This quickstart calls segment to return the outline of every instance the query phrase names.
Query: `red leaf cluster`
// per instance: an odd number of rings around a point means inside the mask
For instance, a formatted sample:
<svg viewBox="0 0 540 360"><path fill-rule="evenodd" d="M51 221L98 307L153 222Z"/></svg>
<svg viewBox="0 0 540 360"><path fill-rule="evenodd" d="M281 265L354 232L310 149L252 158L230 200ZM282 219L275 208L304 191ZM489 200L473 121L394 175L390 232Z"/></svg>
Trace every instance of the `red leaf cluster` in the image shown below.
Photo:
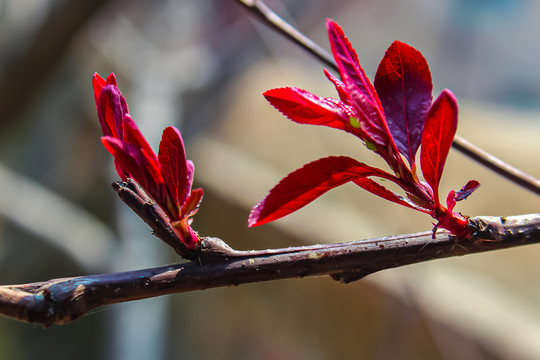
<svg viewBox="0 0 540 360"><path fill-rule="evenodd" d="M191 190L194 172L194 166L192 162L186 159L183 141L179 130L172 126L165 129L159 146L159 152L157 157L129 114L126 101L118 88L114 74L110 74L106 80L96 73L93 77L93 85L96 105L99 121L103 132L102 143L115 159L115 169L124 182L128 178L134 179L165 213L168 217L173 228L179 238L188 248L193 249L199 244L199 237L191 227L191 217L196 213L203 194L202 188Z"/></svg>
<svg viewBox="0 0 540 360"><path fill-rule="evenodd" d="M255 206L249 217L249 226L256 226L278 219L299 209L331 189L351 181L363 189L392 202L429 214L438 221L435 228L442 227L459 237L469 237L466 217L452 211L456 202L464 199L479 187L479 182L472 180L458 192L450 191L445 208L439 201L439 185L445 163L457 126L458 106L457 101L450 90L444 90L436 100L432 102L432 79L427 62L419 51L402 42L396 41L388 48L378 68L373 86L358 61L358 56L341 29L335 22L327 20L327 29L332 52L339 70L340 80L325 70L325 74L336 88L340 99L322 98L304 90L293 87L273 89L264 93L265 98L276 108L291 120L301 124L322 125L346 131L360 138L368 148L382 157L394 174L367 165L348 157L328 157L314 161L291 173L272 189L265 199ZM398 185L404 192L403 196L390 191L372 178L389 180ZM416 154L420 147L420 165L425 181L420 181L417 175Z"/></svg>

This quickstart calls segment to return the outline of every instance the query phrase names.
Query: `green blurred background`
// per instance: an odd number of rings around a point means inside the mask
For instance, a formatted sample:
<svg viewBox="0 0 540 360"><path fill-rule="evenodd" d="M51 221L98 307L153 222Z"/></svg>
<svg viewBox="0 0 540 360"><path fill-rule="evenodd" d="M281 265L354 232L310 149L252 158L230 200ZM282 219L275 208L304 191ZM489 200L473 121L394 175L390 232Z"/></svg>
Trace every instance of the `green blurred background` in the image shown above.
<svg viewBox="0 0 540 360"><path fill-rule="evenodd" d="M350 155L372 164L381 164L350 135L329 129L295 125L265 103L261 92L278 86L299 86L322 96L335 96L317 61L261 24L232 0L93 0L0 0L0 282L6 284L42 281L52 278L152 267L178 261L174 253L150 234L150 230L118 200L108 184L117 180L110 157L102 147L91 87L92 73L115 73L136 122L155 149L164 126L179 126L187 143L187 156L196 162L195 185L205 187L205 197L194 224L199 234L220 237L235 248L248 249L343 241L430 230L430 218L398 207L348 185L335 190L286 219L254 229L246 228L248 212L282 176L311 160L328 155ZM46 329L0 317L0 359L480 359L540 359L540 270L537 245L486 254L437 261L386 271L345 286L325 277L248 285L175 295L102 308L73 323ZM460 100L460 135L507 161L538 177L540 116L540 44L540 3L535 1L393 0L337 1L313 0L267 1L270 7L327 49L324 21L328 16L341 24L355 47L368 76L372 76L388 45L397 38L421 50L430 64L436 93L450 87ZM457 209L468 215L508 215L538 212L540 200L452 151L443 178L442 193L460 187L473 177L482 183L481 189Z"/></svg>

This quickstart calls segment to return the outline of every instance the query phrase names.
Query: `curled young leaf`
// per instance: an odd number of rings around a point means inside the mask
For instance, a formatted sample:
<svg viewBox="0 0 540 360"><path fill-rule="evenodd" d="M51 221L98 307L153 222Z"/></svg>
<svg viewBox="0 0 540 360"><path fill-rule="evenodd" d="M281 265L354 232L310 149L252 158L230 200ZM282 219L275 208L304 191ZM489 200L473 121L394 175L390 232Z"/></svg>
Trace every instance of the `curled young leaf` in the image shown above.
<svg viewBox="0 0 540 360"><path fill-rule="evenodd" d="M111 73L106 81L96 73L93 78L93 85L98 115L103 132L102 143L115 159L115 167L122 180L133 179L165 213L178 237L189 249L193 249L201 242L195 231L190 227L191 217L196 213L203 194L202 189L191 190L193 180L194 166L192 162L186 159L184 146L180 131L173 127L169 127L164 130L159 149L159 156L156 155L140 131L128 112L127 104L116 84L116 78Z"/></svg>
<svg viewBox="0 0 540 360"><path fill-rule="evenodd" d="M198 212L199 207L203 197L203 189L193 189L190 194L185 200L181 208L181 213L186 217L190 217L194 215Z"/></svg>
<svg viewBox="0 0 540 360"><path fill-rule="evenodd" d="M128 177L136 181L143 188L147 191L148 195L154 199L160 205L167 202L167 190L160 174L156 180L155 174L159 172L159 165L156 160L151 159L143 152L141 148L136 145L125 142L110 136L103 136L101 139L104 146L115 159L115 164L126 177L121 179L125 182Z"/></svg>
<svg viewBox="0 0 540 360"><path fill-rule="evenodd" d="M167 127L163 132L162 138L159 147L158 159L161 166L162 173L169 192L174 202L169 206L170 212L174 214L173 218L178 218L180 210L179 207L184 201L190 189L187 188L188 180L188 173L184 147L183 141L179 130L173 127Z"/></svg>
<svg viewBox="0 0 540 360"><path fill-rule="evenodd" d="M341 81L327 70L325 69L323 70L325 75L334 85L341 101L346 105L350 105L348 95L347 89L346 88L342 81Z"/></svg>
<svg viewBox="0 0 540 360"><path fill-rule="evenodd" d="M477 180L469 180L463 188L458 191L451 190L447 197L447 206L448 210L452 211L457 201L461 201L466 199L470 195L477 189L479 188L480 184Z"/></svg>
<svg viewBox="0 0 540 360"><path fill-rule="evenodd" d="M474 180L469 180L466 185L456 193L455 200L458 201L464 200L476 190L479 188L480 184L478 181Z"/></svg>
<svg viewBox="0 0 540 360"><path fill-rule="evenodd" d="M94 96L96 105L97 105L100 93L106 85L112 85L117 86L117 83L115 75L113 73L109 74L109 75L106 80L103 78L96 72L93 76L92 83L94 92Z"/></svg>
<svg viewBox="0 0 540 360"><path fill-rule="evenodd" d="M106 81L95 73L93 80L94 93L98 117L102 131L105 136L111 136L122 139L123 135L123 117L128 114L128 107L125 99L116 85L116 78L111 74Z"/></svg>

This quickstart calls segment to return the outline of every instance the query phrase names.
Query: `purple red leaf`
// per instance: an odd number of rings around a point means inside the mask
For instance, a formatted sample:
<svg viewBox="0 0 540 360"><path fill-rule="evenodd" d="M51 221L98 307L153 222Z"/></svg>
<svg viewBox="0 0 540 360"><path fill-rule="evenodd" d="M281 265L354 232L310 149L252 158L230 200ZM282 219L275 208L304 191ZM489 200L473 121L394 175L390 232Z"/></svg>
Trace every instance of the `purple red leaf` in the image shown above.
<svg viewBox="0 0 540 360"><path fill-rule="evenodd" d="M417 150L420 145L425 118L432 101L432 87L431 76L427 62L420 52L404 43L395 41L386 52L380 64L376 73L374 85L385 113L389 129L399 152L405 156L411 166L414 164Z"/></svg>
<svg viewBox="0 0 540 360"><path fill-rule="evenodd" d="M477 180L469 180L463 188L458 191L451 190L447 197L447 208L452 211L457 201L461 201L466 199L470 195L477 189L479 188L480 184Z"/></svg>
<svg viewBox="0 0 540 360"><path fill-rule="evenodd" d="M360 178L352 181L360 187L382 198L406 207L407 207L423 212L427 213L428 211L417 205L406 200L402 197L387 189L383 186L373 180L369 178Z"/></svg>
<svg viewBox="0 0 540 360"><path fill-rule="evenodd" d="M358 57L342 30L335 22L328 20L327 22L328 34L331 48L343 82L347 91L349 103L352 105L356 119L357 118L364 133L368 135L369 139L364 139L384 147L393 142L390 135L384 116L384 112L376 92L373 86L362 68L359 64Z"/></svg>
<svg viewBox="0 0 540 360"><path fill-rule="evenodd" d="M185 200L182 206L181 212L185 215L184 216L188 217L192 216L196 214L199 208L200 203L202 200L203 194L203 190L201 189L193 189L190 194Z"/></svg>
<svg viewBox="0 0 540 360"><path fill-rule="evenodd" d="M122 128L124 115L128 114L128 108L127 103L116 85L116 80L113 76L109 76L106 83L105 81L95 73L93 82L98 118L104 135L122 138L123 134L123 130Z"/></svg>
<svg viewBox="0 0 540 360"><path fill-rule="evenodd" d="M351 108L340 102L331 98L322 98L304 90L293 87L270 89L263 94L270 103L283 114L293 121L302 124L322 125L346 131L354 134L360 136L359 129L351 119L353 115Z"/></svg>
<svg viewBox="0 0 540 360"><path fill-rule="evenodd" d="M248 223L250 227L260 225L278 219L295 211L306 205L328 191L350 181L371 176L381 177L392 181L396 181L395 177L379 169L368 166L352 158L340 156L323 158L312 162L289 174L274 187L263 201L253 208L249 217Z"/></svg>
<svg viewBox="0 0 540 360"><path fill-rule="evenodd" d="M476 190L479 188L480 184L478 181L474 180L469 180L466 185L456 193L455 199L456 201L460 201L464 200Z"/></svg>
<svg viewBox="0 0 540 360"><path fill-rule="evenodd" d="M334 85L341 101L342 103L346 105L350 105L348 95L347 89L346 88L342 81L341 81L327 70L325 69L323 70L325 75Z"/></svg>
<svg viewBox="0 0 540 360"><path fill-rule="evenodd" d="M94 73L92 81L93 88L94 92L94 96L96 105L97 105L99 96L103 88L107 85L112 85L117 86L116 76L112 73L108 76L106 80L101 77L98 73Z"/></svg>
<svg viewBox="0 0 540 360"><path fill-rule="evenodd" d="M194 171L194 166L192 162L186 159L184 145L180 132L175 127L169 127L164 130L158 156L154 152L128 113L127 103L116 85L116 79L112 73L106 80L94 73L93 85L98 115L103 132L102 143L115 159L115 167L123 182L130 178L136 181L164 212L168 216L170 223L180 240L190 249L194 249L199 242L199 238L190 226L191 222L190 217L196 213L203 194L202 188L191 191Z"/></svg>
<svg viewBox="0 0 540 360"><path fill-rule="evenodd" d="M331 189L350 181L370 192L385 199L430 215L438 221L434 231L439 227L447 229L456 236L469 237L467 217L452 211L456 201L465 200L480 184L473 180L458 192L451 191L447 199L447 208L441 205L439 199L439 185L445 163L457 126L458 103L450 90L445 90L433 104L431 76L426 60L418 51L406 44L396 41L389 48L379 66L373 86L360 66L357 55L342 30L335 22L328 20L327 26L330 45L342 80L325 71L325 75L334 85L341 99L322 98L297 88L284 88L269 90L264 95L271 104L293 121L304 124L323 125L343 130L354 134L364 141L366 146L382 157L391 168L395 176L347 157L330 157L317 160L291 173L273 188L265 199L252 210L249 219L249 226L260 225L282 217L299 209ZM392 181L404 190L405 196L400 196L374 181L371 177L377 177ZM425 182L418 178L415 157L421 144L420 163Z"/></svg>
<svg viewBox="0 0 540 360"><path fill-rule="evenodd" d="M188 182L188 172L183 141L180 133L175 127L167 127L163 132L162 138L159 147L158 157L164 179L170 194L176 206L172 206L171 212L177 214L173 218L177 218L180 211L178 207L183 203L190 190L187 186Z"/></svg>
<svg viewBox="0 0 540 360"><path fill-rule="evenodd" d="M127 144L131 145L130 147L138 150L132 154L142 170L143 168L148 180L148 186L147 190L151 190L150 185L153 183L162 185L165 182L162 175L161 166L156 155L146 140L129 114L124 117L123 127L124 129L124 136L123 141ZM138 183L140 181L132 174L130 174ZM160 193L158 198L163 199L163 194ZM154 195L151 191L149 195Z"/></svg>
<svg viewBox="0 0 540 360"><path fill-rule="evenodd" d="M168 203L168 196L167 189L160 172L159 164L156 158L149 157L139 146L125 142L109 136L104 136L101 141L105 147L114 158L116 165L120 167L122 172L130 178L134 179L148 194L151 197L170 215L169 209L163 206Z"/></svg>
<svg viewBox="0 0 540 360"><path fill-rule="evenodd" d="M115 164L126 177L122 179L125 181L128 177L134 179L156 202L162 204L166 190L162 181L158 185L150 172L146 157L139 147L122 141L116 138L109 136L105 136L101 138L104 146L115 159Z"/></svg>
<svg viewBox="0 0 540 360"><path fill-rule="evenodd" d="M426 181L432 188L436 205L439 204L438 188L447 156L453 140L457 127L457 120L458 108L457 101L450 90L445 89L432 105L427 115L422 136L422 145L420 157L421 166L424 177Z"/></svg>

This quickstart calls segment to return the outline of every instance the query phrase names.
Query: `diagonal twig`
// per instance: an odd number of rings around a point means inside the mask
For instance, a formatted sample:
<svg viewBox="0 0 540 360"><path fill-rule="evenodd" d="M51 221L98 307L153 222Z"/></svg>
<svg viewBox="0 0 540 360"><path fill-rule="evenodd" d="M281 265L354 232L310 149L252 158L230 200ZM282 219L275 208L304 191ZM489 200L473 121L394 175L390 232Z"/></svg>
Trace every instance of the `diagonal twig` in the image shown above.
<svg viewBox="0 0 540 360"><path fill-rule="evenodd" d="M154 235L171 247L179 255L184 259L193 260L196 255L195 251L188 249L184 243L177 237L173 229L169 226L169 222L163 210L152 201L148 196L138 185L133 179L127 179L126 183L120 182L116 182L112 184L113 190L117 193L121 200L133 210L153 231Z"/></svg>
<svg viewBox="0 0 540 360"><path fill-rule="evenodd" d="M318 59L327 66L337 71L337 66L331 55L325 50L300 32L280 17L260 0L236 0L236 1L275 31L289 39L294 43L307 51ZM474 145L460 136L456 135L453 141L452 146L466 156L483 165L514 183L540 195L540 181L532 176L508 164Z"/></svg>

